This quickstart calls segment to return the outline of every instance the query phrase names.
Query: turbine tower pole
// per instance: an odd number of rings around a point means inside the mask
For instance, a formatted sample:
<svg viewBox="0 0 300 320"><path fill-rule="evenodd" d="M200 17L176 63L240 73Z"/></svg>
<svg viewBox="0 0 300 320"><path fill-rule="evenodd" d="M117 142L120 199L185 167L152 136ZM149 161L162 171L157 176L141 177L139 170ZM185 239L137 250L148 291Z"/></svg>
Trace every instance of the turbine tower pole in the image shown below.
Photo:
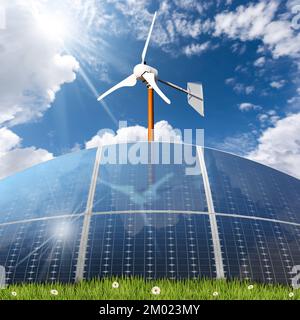
<svg viewBox="0 0 300 320"><path fill-rule="evenodd" d="M154 141L154 99L153 88L150 86L149 85L147 89L148 91L148 142L150 142Z"/></svg>

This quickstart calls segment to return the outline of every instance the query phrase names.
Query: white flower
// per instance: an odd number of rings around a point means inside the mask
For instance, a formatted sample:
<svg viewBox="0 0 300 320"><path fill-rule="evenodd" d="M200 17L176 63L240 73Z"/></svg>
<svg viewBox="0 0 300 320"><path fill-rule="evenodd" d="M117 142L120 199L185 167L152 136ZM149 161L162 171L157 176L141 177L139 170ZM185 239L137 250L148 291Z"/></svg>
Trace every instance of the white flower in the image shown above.
<svg viewBox="0 0 300 320"><path fill-rule="evenodd" d="M58 295L58 291L54 289L53 289L50 291L51 295Z"/></svg>
<svg viewBox="0 0 300 320"><path fill-rule="evenodd" d="M15 292L11 292L11 295L15 297L16 295L17 297L17 293Z"/></svg>
<svg viewBox="0 0 300 320"><path fill-rule="evenodd" d="M213 296L215 297L219 295L219 293L217 292L213 292Z"/></svg>
<svg viewBox="0 0 300 320"><path fill-rule="evenodd" d="M249 285L248 288L248 290L251 290L255 287L253 285Z"/></svg>
<svg viewBox="0 0 300 320"><path fill-rule="evenodd" d="M151 289L151 293L155 295L159 295L161 293L161 289L157 286L155 286Z"/></svg>
<svg viewBox="0 0 300 320"><path fill-rule="evenodd" d="M112 288L116 288L114 289L119 288L119 283L115 281L115 282L112 283Z"/></svg>
<svg viewBox="0 0 300 320"><path fill-rule="evenodd" d="M290 292L289 295L290 298L294 297L294 293L292 292Z"/></svg>

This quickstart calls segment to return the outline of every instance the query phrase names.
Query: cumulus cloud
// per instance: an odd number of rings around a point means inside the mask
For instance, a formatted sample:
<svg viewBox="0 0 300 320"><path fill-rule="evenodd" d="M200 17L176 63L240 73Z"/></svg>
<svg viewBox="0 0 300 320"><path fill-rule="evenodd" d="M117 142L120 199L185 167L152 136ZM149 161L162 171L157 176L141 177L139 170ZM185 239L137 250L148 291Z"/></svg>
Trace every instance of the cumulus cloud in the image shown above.
<svg viewBox="0 0 300 320"><path fill-rule="evenodd" d="M34 147L22 148L21 144L22 140L21 138L9 129L3 126L0 130L0 179L4 178L19 171L23 170L41 162L49 160L53 158L53 154L50 153L46 150L42 149L38 149Z"/></svg>
<svg viewBox="0 0 300 320"><path fill-rule="evenodd" d="M259 120L262 127L272 126L276 125L277 122L280 118L276 111L274 110L269 110L269 111L262 113L261 112L258 116L258 120Z"/></svg>
<svg viewBox="0 0 300 320"><path fill-rule="evenodd" d="M120 143L125 143L143 141L147 141L148 137L148 129L142 126L137 125L135 126L119 128L115 134L112 130L101 130L93 137L85 143L86 149L93 148L99 146ZM156 123L154 127L155 133L155 141L178 142L182 141L180 132L174 129L167 121L163 120Z"/></svg>
<svg viewBox="0 0 300 320"><path fill-rule="evenodd" d="M299 58L300 54L300 34L291 28L291 23L289 15L282 15L278 20L274 19L279 6L279 1L275 0L269 1L263 1L256 3L251 3L248 5L241 5L234 11L227 11L217 14L215 18L215 27L214 36L221 36L223 33L232 39L239 39L243 41L254 40L260 39L265 47L271 51L274 58L285 56L295 57Z"/></svg>
<svg viewBox="0 0 300 320"><path fill-rule="evenodd" d="M247 6L240 5L234 12L226 12L216 15L215 20L215 35L227 34L231 38L239 38L244 41L248 40L252 40L263 35L265 27L272 21L279 4L275 1L270 1L269 3L264 1L260 1L259 3L255 4L252 3Z"/></svg>
<svg viewBox="0 0 300 320"><path fill-rule="evenodd" d="M232 86L234 91L238 94L242 94L249 95L254 92L255 88L253 85L245 85L245 84L233 81L230 81L228 78L225 82L227 84Z"/></svg>
<svg viewBox="0 0 300 320"><path fill-rule="evenodd" d="M1 63L0 82L0 125L12 126L18 124L27 122L33 119L41 117L55 99L55 95L60 89L63 84L74 81L76 76L75 72L79 69L79 64L73 56L62 53L62 43L58 40L51 37L47 37L37 25L37 19L34 13L27 4L19 0L5 0L7 26L5 30L0 33L0 59Z"/></svg>
<svg viewBox="0 0 300 320"><path fill-rule="evenodd" d="M19 145L19 144L21 140L19 136L14 133L10 130L5 127L1 128L0 129L0 157L2 156L13 148Z"/></svg>
<svg viewBox="0 0 300 320"><path fill-rule="evenodd" d="M183 50L184 54L188 56L199 55L206 51L211 47L210 42L211 41L208 41L200 44L198 43L193 43L184 47Z"/></svg>
<svg viewBox="0 0 300 320"><path fill-rule="evenodd" d="M226 79L225 80L225 84L231 86L236 93L241 94L249 95L253 93L255 89L256 88L252 85L248 85L243 83L238 82L235 78L228 78Z"/></svg>
<svg viewBox="0 0 300 320"><path fill-rule="evenodd" d="M20 0L5 0L0 3L5 7L5 29L0 31L0 153L0 179L41 162L53 159L53 154L44 149L33 147L22 147L22 138L15 134L10 128L16 125L28 122L41 117L54 100L56 94L64 83L69 83L75 80L76 72L79 68L79 63L73 56L63 53L63 43L56 37L45 34L45 30L39 26L38 14L31 5Z"/></svg>
<svg viewBox="0 0 300 320"><path fill-rule="evenodd" d="M246 102L239 104L239 110L242 111L258 110L262 109L261 108L260 106L250 103Z"/></svg>
<svg viewBox="0 0 300 320"><path fill-rule="evenodd" d="M269 128L264 131L258 140L258 146L246 156L251 159L270 166L294 176L300 179L300 139L299 135L300 129L300 112L295 114L292 114L282 119L277 121L274 127Z"/></svg>
<svg viewBox="0 0 300 320"><path fill-rule="evenodd" d="M266 61L265 57L259 57L256 61L255 59L254 66L259 67L260 67L264 66Z"/></svg>
<svg viewBox="0 0 300 320"><path fill-rule="evenodd" d="M280 89L281 88L285 85L286 81L284 80L281 80L277 81L272 81L270 84L271 87L276 89Z"/></svg>

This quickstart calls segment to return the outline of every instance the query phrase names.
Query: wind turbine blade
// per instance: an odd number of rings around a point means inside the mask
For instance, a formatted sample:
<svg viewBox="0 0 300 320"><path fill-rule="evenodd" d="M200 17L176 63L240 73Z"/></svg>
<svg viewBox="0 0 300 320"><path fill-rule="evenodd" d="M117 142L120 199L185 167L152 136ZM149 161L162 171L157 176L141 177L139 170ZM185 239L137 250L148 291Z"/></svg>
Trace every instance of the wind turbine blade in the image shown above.
<svg viewBox="0 0 300 320"><path fill-rule="evenodd" d="M101 100L108 95L118 89L124 87L131 87L136 85L137 81L136 77L133 73L132 75L128 77L101 95L97 100L99 101Z"/></svg>
<svg viewBox="0 0 300 320"><path fill-rule="evenodd" d="M155 12L153 18L151 26L149 32L144 48L142 54L142 62L140 63L144 64L147 51L148 47L152 32L154 24L156 18L157 12Z"/></svg>
<svg viewBox="0 0 300 320"><path fill-rule="evenodd" d="M143 75L143 77L147 82L156 92L167 104L170 104L171 102L164 94L159 88L156 83L155 79L155 75L153 73L145 72Z"/></svg>

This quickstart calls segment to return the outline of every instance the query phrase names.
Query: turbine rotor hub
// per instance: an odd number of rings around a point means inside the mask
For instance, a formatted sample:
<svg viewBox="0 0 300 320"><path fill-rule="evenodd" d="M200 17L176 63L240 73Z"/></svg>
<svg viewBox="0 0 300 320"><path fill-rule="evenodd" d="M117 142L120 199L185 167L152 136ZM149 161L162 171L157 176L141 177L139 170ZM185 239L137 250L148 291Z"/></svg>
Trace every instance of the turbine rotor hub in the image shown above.
<svg viewBox="0 0 300 320"><path fill-rule="evenodd" d="M152 73L156 76L154 77L157 78L158 74L158 70L148 65L143 64L139 64L134 67L133 72L137 79L142 80L144 80L143 75L145 72Z"/></svg>

